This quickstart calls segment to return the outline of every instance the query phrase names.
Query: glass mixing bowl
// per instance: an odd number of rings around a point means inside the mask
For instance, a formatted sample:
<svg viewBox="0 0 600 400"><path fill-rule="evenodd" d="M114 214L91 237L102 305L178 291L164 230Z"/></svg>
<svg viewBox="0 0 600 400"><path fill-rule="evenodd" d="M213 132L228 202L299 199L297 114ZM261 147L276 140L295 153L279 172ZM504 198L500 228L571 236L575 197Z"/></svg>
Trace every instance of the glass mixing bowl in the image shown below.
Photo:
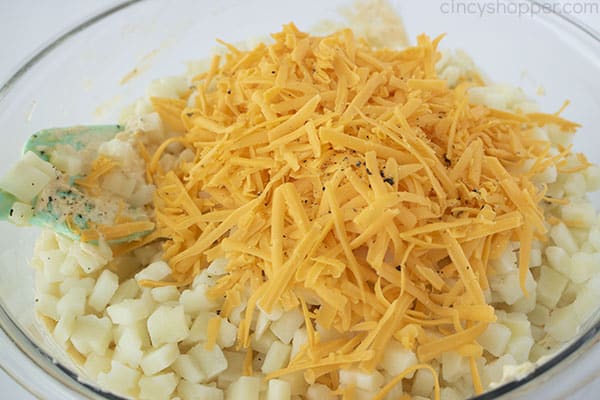
<svg viewBox="0 0 600 400"><path fill-rule="evenodd" d="M3 142L0 148L0 174L19 158L21 147L30 134L45 127L117 122L120 108L143 95L145 86L154 78L182 73L188 60L205 58L216 44L215 37L234 43L277 31L282 24L293 21L302 29L309 30L324 19L341 21L339 6L352 4L346 1L304 1L288 2L273 0L244 1L148 0L128 2L105 11L52 42L23 66L0 90L0 126ZM572 103L563 115L583 125L575 141L575 149L585 151L591 161L600 163L600 140L597 134L600 129L600 39L598 34L566 17L546 11L519 17L510 6L482 16L475 13L452 13L451 5L459 2L428 1L424 2L392 1L405 22L410 38L423 31L433 36L447 32L442 48L464 48L489 77L497 81L520 86L547 111L557 110L566 98ZM37 229L22 229L3 223L0 228L0 364L7 373L37 397L47 399L98 398L119 398L102 392L87 382L78 367L50 340L34 317L34 286L32 270L28 265ZM508 383L479 397L561 398L592 378L600 364L597 341L600 326L597 315L580 329L580 335L552 359L521 380ZM135 69L131 79L123 83L122 78ZM593 197L595 205L600 206L599 197ZM542 86L545 96L537 95Z"/></svg>

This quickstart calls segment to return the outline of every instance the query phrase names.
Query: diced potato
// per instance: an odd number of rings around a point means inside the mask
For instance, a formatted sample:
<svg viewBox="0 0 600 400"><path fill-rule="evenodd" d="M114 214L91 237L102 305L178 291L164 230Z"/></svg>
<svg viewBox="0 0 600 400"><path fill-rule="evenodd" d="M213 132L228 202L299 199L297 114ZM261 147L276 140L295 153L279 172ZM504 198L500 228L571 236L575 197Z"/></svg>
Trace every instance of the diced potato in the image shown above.
<svg viewBox="0 0 600 400"><path fill-rule="evenodd" d="M511 329L500 323L490 323L485 331L477 339L477 341L482 347L493 355L497 357L501 356L503 354L511 336Z"/></svg>
<svg viewBox="0 0 600 400"><path fill-rule="evenodd" d="M88 303L92 309L99 312L105 309L108 303L119 287L118 276L106 268L102 272L96 281L95 285L88 299Z"/></svg>
<svg viewBox="0 0 600 400"><path fill-rule="evenodd" d="M72 334L75 326L76 315L72 314L65 314L59 318L58 322L54 328L53 335L56 341L60 344L65 344Z"/></svg>
<svg viewBox="0 0 600 400"><path fill-rule="evenodd" d="M178 383L178 379L173 372L151 376L144 376L140 378L138 385L140 390L139 397L142 400L169 400Z"/></svg>
<svg viewBox="0 0 600 400"><path fill-rule="evenodd" d="M283 313L281 317L277 320L272 322L269 329L276 336L285 344L289 344L293 338L294 334L304 323L304 315L297 309L296 309Z"/></svg>
<svg viewBox="0 0 600 400"><path fill-rule="evenodd" d="M492 383L499 383L502 378L503 374L503 369L505 365L514 365L518 363L511 354L505 354L489 363L483 368L482 375L482 380L484 385L488 386Z"/></svg>
<svg viewBox="0 0 600 400"><path fill-rule="evenodd" d="M159 306L149 317L147 322L148 330L153 346L158 346L164 343L175 343L180 341L187 337L189 333L187 322L185 316L183 307L179 305L174 307L166 306Z"/></svg>
<svg viewBox="0 0 600 400"><path fill-rule="evenodd" d="M226 348L230 347L234 345L237 337L237 327L228 321L227 319L221 318L217 340L217 344L222 348Z"/></svg>
<svg viewBox="0 0 600 400"><path fill-rule="evenodd" d="M100 355L93 353L89 354L86 359L83 365L84 370L92 379L96 379L99 373L107 373L111 370L111 365L112 353L108 350L105 355Z"/></svg>
<svg viewBox="0 0 600 400"><path fill-rule="evenodd" d="M280 341L276 340L271 346L268 352L267 352L263 363L261 369L263 373L267 374L285 367L289 361L289 358L291 349L291 345L286 345Z"/></svg>
<svg viewBox="0 0 600 400"><path fill-rule="evenodd" d="M226 274L227 272L227 266L229 262L227 258L218 258L211 262L207 268L207 272L212 275L217 276L221 276Z"/></svg>
<svg viewBox="0 0 600 400"><path fill-rule="evenodd" d="M95 271L110 261L112 257L112 252L107 243L103 240L98 240L97 244L78 242L71 248L69 254L76 259L84 273L88 274Z"/></svg>
<svg viewBox="0 0 600 400"><path fill-rule="evenodd" d="M227 360L227 369L218 375L218 387L225 388L232 382L237 380L242 374L242 368L244 363L245 357L245 353L242 352L224 351L224 355Z"/></svg>
<svg viewBox="0 0 600 400"><path fill-rule="evenodd" d="M546 325L549 320L550 313L549 308L542 304L538 303L532 311L528 314L528 318L533 325L542 326ZM539 294L538 297L539 299Z"/></svg>
<svg viewBox="0 0 600 400"><path fill-rule="evenodd" d="M572 266L571 273L569 276L574 283L582 283L586 281L594 275L600 273L600 252L591 253L579 252L575 252L572 256Z"/></svg>
<svg viewBox="0 0 600 400"><path fill-rule="evenodd" d="M205 374L208 380L211 380L227 369L228 363L221 349L217 346L215 346L210 350L205 349L204 344L200 343L189 350L188 354L192 356Z"/></svg>
<svg viewBox="0 0 600 400"><path fill-rule="evenodd" d="M383 385L384 379L382 374L377 371L373 371L371 374L357 369L339 369L339 375L340 385L347 386L354 385L358 388L368 391L374 391L378 389Z"/></svg>
<svg viewBox="0 0 600 400"><path fill-rule="evenodd" d="M65 254L62 250L58 249L52 249L39 252L39 259L43 262L44 268L43 268L46 279L50 282L55 282L62 281L65 276L61 271L61 267L65 261Z"/></svg>
<svg viewBox="0 0 600 400"><path fill-rule="evenodd" d="M545 328L550 336L559 341L565 341L571 339L577 332L579 328L579 320L573 306L568 306L566 307L554 309L551 313L549 321Z"/></svg>
<svg viewBox="0 0 600 400"><path fill-rule="evenodd" d="M591 192L596 191L600 189L600 167L596 165L592 165L587 167L584 172L584 175L586 183L586 191Z"/></svg>
<svg viewBox="0 0 600 400"><path fill-rule="evenodd" d="M222 390L211 386L194 383L182 379L179 384L177 388L177 393L181 396L182 400L224 400L224 394Z"/></svg>
<svg viewBox="0 0 600 400"><path fill-rule="evenodd" d="M143 355L142 347L143 343L143 339L136 325L126 326L116 342L117 342L114 354L115 359L134 368L136 368L139 364Z"/></svg>
<svg viewBox="0 0 600 400"><path fill-rule="evenodd" d="M306 400L337 400L337 397L328 386L319 383L315 383L310 385L307 390L306 395ZM267 398L267 400L272 400L271 398ZM273 400L277 399L275 396Z"/></svg>
<svg viewBox="0 0 600 400"><path fill-rule="evenodd" d="M137 370L126 366L116 361L111 361L111 370L107 373L99 373L97 380L99 385L104 388L117 394L127 396L133 396L138 387L138 383L141 373Z"/></svg>
<svg viewBox="0 0 600 400"><path fill-rule="evenodd" d="M258 377L252 376L242 376L232 383L226 391L226 400L259 400L260 386L260 382Z"/></svg>
<svg viewBox="0 0 600 400"><path fill-rule="evenodd" d="M176 76L172 76L170 77L165 77L153 80L146 88L146 94L147 98L154 97L173 98L178 99L180 94L181 94L187 90L187 83L184 77Z"/></svg>
<svg viewBox="0 0 600 400"><path fill-rule="evenodd" d="M9 213L8 220L18 226L27 226L33 214L34 208L29 204L16 201L12 205Z"/></svg>
<svg viewBox="0 0 600 400"><path fill-rule="evenodd" d="M167 263L163 261L157 261L152 263L142 270L135 275L135 280L138 281L145 280L160 281L171 274L171 269Z"/></svg>
<svg viewBox="0 0 600 400"><path fill-rule="evenodd" d="M416 355L413 351L407 349L399 342L395 340L391 340L388 344L382 360L381 365L386 372L393 376L398 375L408 368L418 363ZM409 379L413 377L414 373L414 371L407 375Z"/></svg>
<svg viewBox="0 0 600 400"><path fill-rule="evenodd" d="M126 199L129 199L133 193L135 186L135 180L127 176L122 172L118 170L114 170L107 173L101 178L100 184L102 189L105 189L113 194Z"/></svg>
<svg viewBox="0 0 600 400"><path fill-rule="evenodd" d="M206 341L207 337L208 322L213 318L218 316L217 314L212 312L202 312L193 320L188 336L184 339L184 343L189 344L195 344L200 341Z"/></svg>
<svg viewBox="0 0 600 400"><path fill-rule="evenodd" d="M131 299L135 298L139 291L139 287L137 283L134 279L128 279L119 285L113 296L108 303L111 305L120 303L126 299Z"/></svg>
<svg viewBox="0 0 600 400"><path fill-rule="evenodd" d="M590 228L588 235L588 240L590 244L594 247L595 251L600 251L600 226L594 226Z"/></svg>
<svg viewBox="0 0 600 400"><path fill-rule="evenodd" d="M497 275L491 278L490 279L490 285L492 289L499 297L502 301L509 305L515 304L520 299L525 296L520 286L519 271L516 269L508 273L501 275ZM526 288L529 293L533 292L535 290L536 284L529 269L527 272L525 283Z"/></svg>
<svg viewBox="0 0 600 400"><path fill-rule="evenodd" d="M180 354L172 365L171 368L182 378L190 382L195 383L200 383L205 381L206 377L204 373L196 362L193 357L187 354Z"/></svg>
<svg viewBox="0 0 600 400"><path fill-rule="evenodd" d="M90 353L94 353L100 355L104 355L112 339L112 324L107 317L98 318L94 315L85 315L76 317L74 329L70 339L75 348L82 354L86 355Z"/></svg>
<svg viewBox="0 0 600 400"><path fill-rule="evenodd" d="M267 389L264 398L266 400L291 400L291 388L289 382L284 381L279 379L270 379L268 382ZM318 400L328 400L328 397L319 397ZM307 400L311 400L311 398L307 394Z"/></svg>
<svg viewBox="0 0 600 400"><path fill-rule="evenodd" d="M561 209L562 220L571 226L588 227L595 223L596 212L592 204L586 201L571 201L571 202L562 206Z"/></svg>
<svg viewBox="0 0 600 400"><path fill-rule="evenodd" d="M557 246L564 249L568 254L573 254L578 250L578 246L573 236L569 230L564 223L561 222L551 227L550 235L556 245Z"/></svg>
<svg viewBox="0 0 600 400"><path fill-rule="evenodd" d="M260 311L259 311L254 329L254 335L259 339L265 332L269 327L271 322L268 318L266 314Z"/></svg>
<svg viewBox="0 0 600 400"><path fill-rule="evenodd" d="M542 266L540 270L540 276L538 280L537 297L539 303L549 308L554 308L561 296L569 280L562 274L551 268L544 266Z"/></svg>
<svg viewBox="0 0 600 400"><path fill-rule="evenodd" d="M57 312L60 317L68 314L77 316L79 315L83 315L85 311L86 299L86 290L82 288L75 287L70 290L58 301L57 306Z"/></svg>
<svg viewBox="0 0 600 400"><path fill-rule="evenodd" d="M456 381L463 376L470 374L470 368L469 364L468 359L455 352L443 352L442 355L442 360L441 364L442 368L442 375L443 379L451 383Z"/></svg>
<svg viewBox="0 0 600 400"><path fill-rule="evenodd" d="M496 274L505 274L515 270L517 266L517 256L513 250L512 246L508 246L504 252L496 259L491 260L490 263Z"/></svg>
<svg viewBox="0 0 600 400"><path fill-rule="evenodd" d="M153 299L158 303L163 303L177 302L179 298L180 294L179 290L174 286L166 286L162 287L158 287L151 289L151 294Z"/></svg>
<svg viewBox="0 0 600 400"><path fill-rule="evenodd" d="M59 284L59 290L62 295L66 294L70 289L75 288L81 288L85 290L86 296L89 296L92 292L95 284L95 280L89 277L85 278L79 278L72 277L66 278Z"/></svg>
<svg viewBox="0 0 600 400"><path fill-rule="evenodd" d="M36 312L42 315L50 318L56 321L60 318L57 311L57 306L59 298L50 294L45 293L41 293L37 295L35 302L36 302L35 306Z"/></svg>
<svg viewBox="0 0 600 400"><path fill-rule="evenodd" d="M22 159L17 162L4 176L0 177L0 189L12 194L18 199L25 203L31 203L32 201L54 177L54 174L49 176L45 171L38 169L36 165L32 162Z"/></svg>
<svg viewBox="0 0 600 400"><path fill-rule="evenodd" d="M586 181L585 176L581 173L572 173L574 174L569 174L569 178L564 182L563 186L566 194L572 197L582 197L585 195L586 187Z"/></svg>
<svg viewBox="0 0 600 400"><path fill-rule="evenodd" d="M266 354L271 346L277 339L273 333L269 330L258 339L256 339L252 334L251 341L251 345L252 349L260 353Z"/></svg>
<svg viewBox="0 0 600 400"><path fill-rule="evenodd" d="M573 309L577 316L578 321L581 323L585 323L600 307L600 292L595 288L589 286L591 285L586 285L577 295L576 299L572 304Z"/></svg>
<svg viewBox="0 0 600 400"><path fill-rule="evenodd" d="M140 366L145 375L153 375L163 370L173 364L179 355L179 350L177 344L173 343L167 343L160 347L149 351L144 354L140 362Z"/></svg>
<svg viewBox="0 0 600 400"><path fill-rule="evenodd" d="M292 396L299 395L303 396L306 392L308 385L304 379L304 375L302 371L297 371L292 373L287 374L279 378L280 379L285 381L290 384L291 392Z"/></svg>
<svg viewBox="0 0 600 400"><path fill-rule="evenodd" d="M412 391L412 395L422 396L428 398L432 392L434 387L434 377L430 370L421 369L417 371L413 380Z"/></svg>
<svg viewBox="0 0 600 400"><path fill-rule="evenodd" d="M206 284L198 284L195 288L186 290L181 293L180 302L183 306L186 313L195 316L204 311L216 311L222 303L218 300L211 299L206 295L209 288Z"/></svg>
<svg viewBox="0 0 600 400"><path fill-rule="evenodd" d="M114 324L130 325L148 317L152 311L152 310L145 301L140 298L138 299L125 299L119 303L110 305L105 309Z"/></svg>
<svg viewBox="0 0 600 400"><path fill-rule="evenodd" d="M305 344L308 343L308 337L306 328L301 328L296 331L292 340L292 346L290 355L290 359L294 358Z"/></svg>
<svg viewBox="0 0 600 400"><path fill-rule="evenodd" d="M522 336L511 337L506 347L506 353L512 355L516 359L518 363L522 363L528 361L531 348L535 342L531 336L524 335Z"/></svg>

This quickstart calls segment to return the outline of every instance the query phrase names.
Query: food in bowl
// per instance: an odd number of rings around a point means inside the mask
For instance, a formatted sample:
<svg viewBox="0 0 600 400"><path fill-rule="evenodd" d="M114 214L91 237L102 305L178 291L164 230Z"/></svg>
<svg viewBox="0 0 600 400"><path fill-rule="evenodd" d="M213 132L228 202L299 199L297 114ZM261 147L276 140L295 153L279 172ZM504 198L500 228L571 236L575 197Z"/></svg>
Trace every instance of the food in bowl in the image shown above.
<svg viewBox="0 0 600 400"><path fill-rule="evenodd" d="M36 269L37 309L53 335L101 388L121 395L142 398L275 399L298 398L463 398L479 393L531 368L572 338L600 303L598 294L600 237L597 213L584 195L600 186L600 170L581 155L572 153L568 143L578 125L553 114L544 114L516 88L486 84L468 59L459 53L438 53L439 38L418 37L417 45L398 50L375 48L346 29L323 37L310 36L290 24L272 36L273 42L246 51L225 43L225 54L215 55L206 67L196 65L187 76L153 81L146 97L124 112L125 132L100 147L94 160L48 155L78 169L82 191L106 190L124 203L148 207L157 228L142 240L111 245L92 227L75 240L46 231L38 241L33 262Z"/></svg>

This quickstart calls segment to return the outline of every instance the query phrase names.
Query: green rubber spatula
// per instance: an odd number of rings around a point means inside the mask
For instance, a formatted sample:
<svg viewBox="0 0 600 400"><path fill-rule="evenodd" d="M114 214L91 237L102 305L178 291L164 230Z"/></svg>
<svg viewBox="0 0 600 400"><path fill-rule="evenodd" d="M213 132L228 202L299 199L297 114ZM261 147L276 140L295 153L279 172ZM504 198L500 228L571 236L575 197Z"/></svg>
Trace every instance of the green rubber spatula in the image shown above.
<svg viewBox="0 0 600 400"><path fill-rule="evenodd" d="M80 233L96 226L114 226L117 217L125 217L127 221L145 222L148 229L127 231L126 229L115 237L108 239L108 243L122 243L139 239L152 232L153 226L147 213L143 208L129 205L123 206L123 201L108 193L91 194L76 182L83 176L72 176L60 171L51 161L51 155L63 152L69 154L73 162L79 162L83 159L92 160L97 157L99 145L112 139L124 128L119 125L99 125L48 129L40 131L31 136L24 147L23 156L0 180L0 220L5 220L20 225L33 225L51 229L73 239L81 239Z"/></svg>

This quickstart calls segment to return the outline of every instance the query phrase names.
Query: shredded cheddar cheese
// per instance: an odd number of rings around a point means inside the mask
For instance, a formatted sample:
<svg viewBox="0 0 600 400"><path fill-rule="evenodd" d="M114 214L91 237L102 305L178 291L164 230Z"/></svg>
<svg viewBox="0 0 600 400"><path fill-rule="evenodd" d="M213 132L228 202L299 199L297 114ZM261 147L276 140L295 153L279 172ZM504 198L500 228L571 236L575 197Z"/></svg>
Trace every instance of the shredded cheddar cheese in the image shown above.
<svg viewBox="0 0 600 400"><path fill-rule="evenodd" d="M435 74L438 40L419 35L417 45L403 50L374 49L345 30L323 37L309 36L291 24L272 36L275 43L244 52L227 43L227 54L214 57L209 70L193 78L194 89L180 99L152 98L153 108L177 135L161 144L148 158L147 175L157 187L154 203L158 233L164 240L164 256L178 285L187 285L210 261L222 257L229 259L228 271L211 290L212 296L226 296L220 317L228 317L235 306L246 304L238 335L238 346L248 348L252 335L251 322L257 310L298 309L303 313L309 341L285 368L268 375L268 379L303 370L308 381L332 380L337 369L356 366L370 372L377 367L392 337L416 352L421 363L404 372L377 395L380 399L409 372L425 367L435 375L435 396L439 397L437 374L428 363L446 351L457 351L469 358L475 392L482 388L474 357L483 351L475 340L495 318L494 309L485 302L491 260L499 256L510 240L521 242L520 275L523 292L532 240L546 236L546 226L540 204L545 192L530 179L550 165L560 166L570 149L557 156L549 154L549 144L533 135L535 127L551 123L570 133L578 126L554 114L515 114L468 103L467 89L478 83L465 81L452 88ZM159 161L169 144L178 143L196 154L192 161L183 161L172 171L161 171ZM324 341L314 327L318 326L340 332L339 339ZM207 346L214 344L219 325L211 320ZM524 160L534 160L533 167L523 172ZM251 350L243 371L250 373Z"/></svg>

